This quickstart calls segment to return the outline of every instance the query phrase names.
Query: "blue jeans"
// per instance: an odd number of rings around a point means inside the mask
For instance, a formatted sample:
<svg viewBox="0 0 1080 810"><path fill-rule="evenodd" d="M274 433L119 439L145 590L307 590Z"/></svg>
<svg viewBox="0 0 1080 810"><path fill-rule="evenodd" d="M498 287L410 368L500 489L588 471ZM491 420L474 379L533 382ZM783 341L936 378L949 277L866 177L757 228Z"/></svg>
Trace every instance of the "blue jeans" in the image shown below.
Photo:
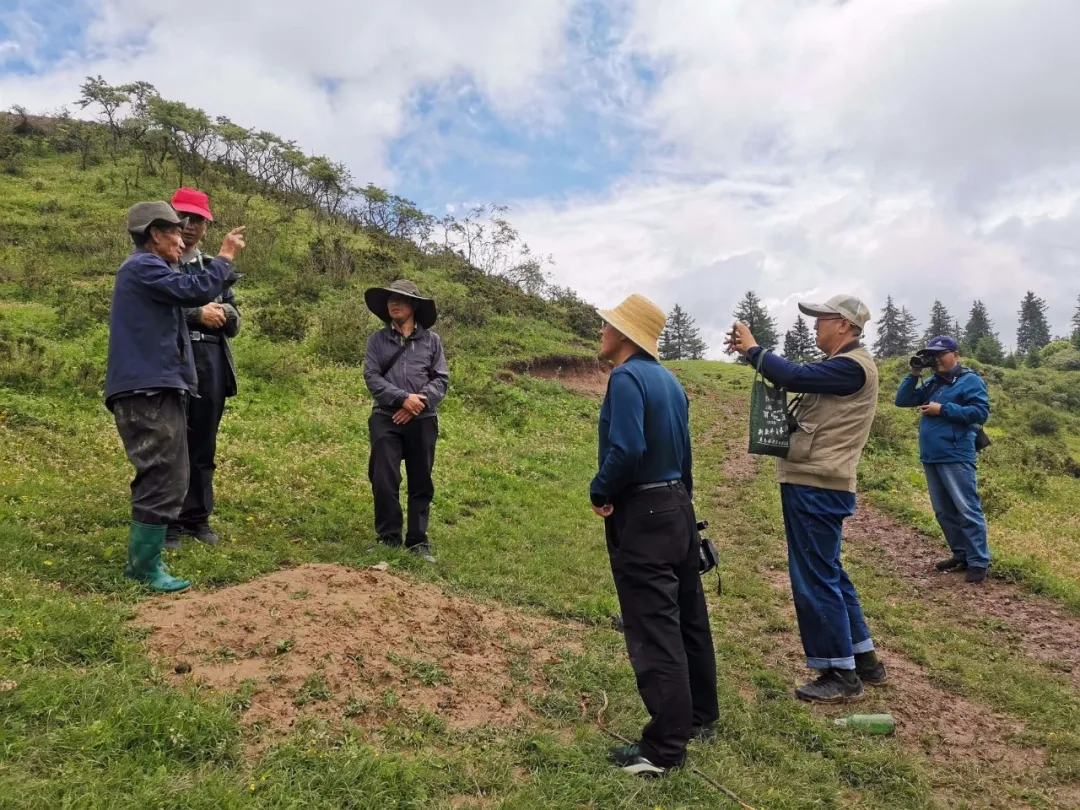
<svg viewBox="0 0 1080 810"><path fill-rule="evenodd" d="M971 462L955 462L951 463L925 463L924 467L931 501L938 522L954 557L965 561L969 567L988 568L990 557L987 535L987 525L978 493L975 464Z"/></svg>
<svg viewBox="0 0 1080 810"><path fill-rule="evenodd" d="M855 494L795 484L781 484L781 498L788 550L790 580L801 638L809 669L855 669L854 655L872 651L874 647L855 589L840 561L843 520L855 512Z"/></svg>

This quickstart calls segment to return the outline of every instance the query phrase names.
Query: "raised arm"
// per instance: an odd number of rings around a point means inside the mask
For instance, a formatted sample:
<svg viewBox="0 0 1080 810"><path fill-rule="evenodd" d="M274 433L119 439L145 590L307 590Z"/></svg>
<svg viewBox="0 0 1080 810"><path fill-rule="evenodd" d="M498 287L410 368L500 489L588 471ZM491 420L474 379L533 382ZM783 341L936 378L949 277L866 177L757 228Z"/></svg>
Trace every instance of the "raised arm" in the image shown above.
<svg viewBox="0 0 1080 810"><path fill-rule="evenodd" d="M856 360L842 356L830 358L816 363L796 364L763 349L758 345L748 352L748 361L757 368L760 363L761 374L771 382L793 393L848 395L858 392L865 383L865 372Z"/></svg>

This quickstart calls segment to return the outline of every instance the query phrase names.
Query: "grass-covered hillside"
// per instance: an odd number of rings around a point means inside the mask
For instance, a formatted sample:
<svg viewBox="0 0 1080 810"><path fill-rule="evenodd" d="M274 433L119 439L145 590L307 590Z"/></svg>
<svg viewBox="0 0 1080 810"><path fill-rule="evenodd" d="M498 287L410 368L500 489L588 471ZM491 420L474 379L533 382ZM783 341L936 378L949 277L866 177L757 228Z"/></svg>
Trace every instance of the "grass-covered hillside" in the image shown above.
<svg viewBox="0 0 1080 810"><path fill-rule="evenodd" d="M0 128L0 808L731 808L732 801L699 776L704 773L759 809L1073 808L1080 805L1080 552L1074 513L1080 376L1052 369L983 370L991 386L993 446L981 464L997 568L984 590L924 570L939 545L917 464L914 416L890 405L901 367L883 368L882 403L860 477L870 499L849 531L845 556L893 681L855 706L824 709L795 702L791 689L805 679L791 605L777 492L768 465L744 455L749 369L702 361L672 364L692 397L698 508L722 552L723 593L706 578L718 661L721 718L717 743L691 746L690 767L654 784L631 780L605 763L606 729L632 737L645 719L620 635L609 622L617 607L599 522L585 499L595 460L597 323L590 309L571 295L477 269L495 237L449 250L395 226L418 215L390 194L353 195L368 213L332 216L304 190L240 176L228 161L197 161L112 138L112 130L14 116ZM111 275L127 252L123 213L137 199L169 198L181 173L211 194L218 221L210 242L236 224L249 226L236 295L246 322L235 346L241 393L230 401L219 441L217 548L188 543L167 558L172 571L195 582L190 594L155 598L123 579L130 471L101 396ZM363 287L405 276L438 299L453 379L441 413L432 530L438 565L374 546L365 425L370 406L359 363L366 336L379 324L362 303ZM893 737L870 737L833 725L832 717L853 711L892 711L899 725ZM550 381L559 368L581 386Z"/></svg>

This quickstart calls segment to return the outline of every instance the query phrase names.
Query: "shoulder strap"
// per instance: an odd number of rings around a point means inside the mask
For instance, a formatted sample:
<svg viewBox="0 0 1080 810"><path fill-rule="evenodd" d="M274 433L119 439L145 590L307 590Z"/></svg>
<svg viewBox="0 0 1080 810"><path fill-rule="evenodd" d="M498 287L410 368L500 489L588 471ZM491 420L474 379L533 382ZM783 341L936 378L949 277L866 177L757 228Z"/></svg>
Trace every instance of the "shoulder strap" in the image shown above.
<svg viewBox="0 0 1080 810"><path fill-rule="evenodd" d="M380 376L385 376L390 369L394 366L408 347L408 341L406 341L394 354L388 362L380 370Z"/></svg>

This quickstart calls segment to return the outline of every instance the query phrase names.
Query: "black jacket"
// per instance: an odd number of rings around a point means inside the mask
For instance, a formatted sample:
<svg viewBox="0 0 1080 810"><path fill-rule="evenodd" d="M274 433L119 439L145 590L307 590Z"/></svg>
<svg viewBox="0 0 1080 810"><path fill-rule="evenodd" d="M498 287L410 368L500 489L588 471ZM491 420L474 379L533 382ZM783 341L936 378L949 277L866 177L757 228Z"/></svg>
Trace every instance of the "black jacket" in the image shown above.
<svg viewBox="0 0 1080 810"><path fill-rule="evenodd" d="M219 338L219 344L207 343L195 350L210 350L220 344L224 352L229 370L229 377L225 393L227 397L236 395L238 378L235 363L228 339L234 337L240 332L241 318L233 291L229 287L213 301L222 304L226 314L226 322L221 328L211 328L201 324L201 307L185 308L184 314L190 331L205 335L215 336ZM191 274L205 272L214 259L198 250L195 260L188 262L180 262L177 269L181 272Z"/></svg>

